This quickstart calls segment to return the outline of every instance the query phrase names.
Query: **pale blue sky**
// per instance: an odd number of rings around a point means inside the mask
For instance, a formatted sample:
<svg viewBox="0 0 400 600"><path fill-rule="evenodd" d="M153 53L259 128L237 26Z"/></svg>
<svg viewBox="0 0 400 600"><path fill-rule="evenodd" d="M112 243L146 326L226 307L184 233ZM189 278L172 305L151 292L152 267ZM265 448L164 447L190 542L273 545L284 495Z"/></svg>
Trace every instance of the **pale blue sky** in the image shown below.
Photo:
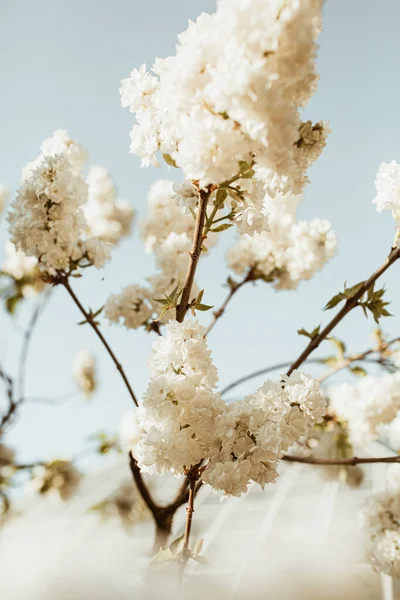
<svg viewBox="0 0 400 600"><path fill-rule="evenodd" d="M311 178L300 213L303 218L323 217L332 221L339 238L339 252L322 273L295 292L274 292L267 284L246 288L239 294L209 339L223 385L240 375L269 364L297 356L306 341L295 333L299 327L311 328L331 316L320 311L325 303L345 282L354 283L368 276L388 252L395 228L389 214L378 215L371 202L374 196L374 177L380 161L400 160L400 86L398 76L400 3L396 0L331 0L326 4L324 28L318 62L321 78L319 89L305 113L312 120L329 119L333 130L324 153L310 173ZM172 54L177 33L186 27L187 19L216 6L212 0L149 0L142 2L135 0L0 0L0 75L2 87L0 98L0 180L15 189L22 165L36 156L41 142L57 128L65 128L90 150L91 164L103 164L111 170L120 191L142 215L145 211L147 190L152 181L168 174L167 170L139 169L139 160L128 153L132 115L119 106L119 80L142 63L152 64L154 57ZM56 291L38 327L31 350L27 385L30 395L60 395L71 388L71 361L80 348L90 348L98 357L101 370L100 390L90 405L78 399L61 407L27 406L9 438L25 458L41 458L82 448L89 433L103 429L114 430L131 402L107 356L89 328L75 326L80 315L61 289ZM74 286L86 306L99 307L109 293L118 291L125 284L143 280L153 265L136 237L120 245L111 264L101 273L86 273ZM137 394L141 394L147 383L146 362L152 336L104 326L105 333L125 366ZM230 239L229 233L200 268L199 281L206 289L205 302L219 305L225 294L223 253ZM372 325L358 311L338 327L338 335L351 342L352 350L365 348ZM0 317L0 359L11 371L15 368L19 339L6 318ZM395 316L383 323L389 334L400 333L399 267L383 277ZM26 306L16 318L24 323L31 306Z"/></svg>

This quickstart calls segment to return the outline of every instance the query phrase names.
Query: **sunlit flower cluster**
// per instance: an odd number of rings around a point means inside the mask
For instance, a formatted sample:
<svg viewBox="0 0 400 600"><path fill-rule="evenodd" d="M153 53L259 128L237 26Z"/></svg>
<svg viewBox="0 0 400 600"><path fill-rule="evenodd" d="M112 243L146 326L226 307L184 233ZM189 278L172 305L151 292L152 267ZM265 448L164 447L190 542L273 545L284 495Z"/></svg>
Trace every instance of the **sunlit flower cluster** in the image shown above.
<svg viewBox="0 0 400 600"><path fill-rule="evenodd" d="M8 240L5 245L5 257L1 267L1 271L13 279L18 285L19 290L23 297L30 297L40 292L44 289L45 285L40 275L37 258L33 256L28 256L21 251L17 251L14 244Z"/></svg>
<svg viewBox="0 0 400 600"><path fill-rule="evenodd" d="M400 165L395 161L388 163L382 163L379 168L376 178L375 183L377 194L374 200L378 211L391 210L394 219L400 224Z"/></svg>
<svg viewBox="0 0 400 600"><path fill-rule="evenodd" d="M395 373L378 377L368 376L361 379L355 384L345 383L329 388L328 392L329 398L329 410L341 420L347 422L350 441L355 447L364 447L378 436L381 425L390 423L396 416L400 406L400 373Z"/></svg>
<svg viewBox="0 0 400 600"><path fill-rule="evenodd" d="M388 470L388 490L372 495L369 499L363 511L363 523L367 541L366 556L368 561L376 571L385 573L397 579L400 575L400 484L399 465L392 465Z"/></svg>
<svg viewBox="0 0 400 600"><path fill-rule="evenodd" d="M15 199L12 203L8 218L11 240L19 251L37 259L40 270L53 276L58 271L67 271L72 267L92 265L99 268L109 259L110 242L114 243L129 232L133 213L125 201L118 200L111 178L106 170L98 167L90 172L87 185L82 172L87 160L87 151L68 136L64 130L58 130L41 145L41 154L24 168L20 188Z"/></svg>
<svg viewBox="0 0 400 600"><path fill-rule="evenodd" d="M72 369L74 379L80 391L87 397L91 396L95 391L97 386L96 367L96 361L94 356L88 350L83 350L78 353L73 362Z"/></svg>
<svg viewBox="0 0 400 600"><path fill-rule="evenodd" d="M269 201L269 231L256 232L251 235L244 233L227 252L226 259L228 267L241 276L252 269L256 277L272 282L277 289L295 289L302 280L310 279L315 273L323 268L326 263L335 253L337 242L336 236L327 220L296 221L296 206L302 198L297 196L284 196Z"/></svg>
<svg viewBox="0 0 400 600"><path fill-rule="evenodd" d="M42 495L50 493L57 496L63 500L68 500L77 490L81 480L82 475L71 462L64 460L55 460L47 464L35 466L32 473L32 478L27 487L27 489Z"/></svg>
<svg viewBox="0 0 400 600"><path fill-rule="evenodd" d="M201 186L224 182L237 174L240 161L253 162L256 175L272 193L292 191L299 194L306 181L306 170L323 148L328 130L326 124L302 123L299 112L315 90L317 79L315 68L316 39L319 33L321 0L274 0L266 3L262 0L219 0L215 15L203 14L179 36L175 56L157 60L150 73L143 64L121 83L122 104L136 114L136 122L132 131L131 152L141 157L143 166L156 165L159 150L169 162L182 169L185 179L199 181Z"/></svg>
<svg viewBox="0 0 400 600"><path fill-rule="evenodd" d="M136 459L142 471L153 473L168 470L181 475L184 465L195 465L204 459L208 463L202 479L216 489L235 496L245 492L250 481L254 481L263 486L277 478L277 459L298 439L307 434L310 427L321 420L326 408L318 383L307 375L295 372L289 377L283 376L279 383L268 381L254 393L240 402L226 404L215 390L218 379L216 370L204 337L205 330L194 319L180 323L172 321L166 325L166 334L154 342L150 362L150 383L143 397L142 405L124 425L124 438L129 440Z"/></svg>
<svg viewBox="0 0 400 600"><path fill-rule="evenodd" d="M88 191L88 199L83 208L84 215L89 229L90 235L107 242L115 244L131 232L132 222L134 214L132 207L126 200L118 198L114 183L110 174L106 168L99 166L91 168L87 177Z"/></svg>

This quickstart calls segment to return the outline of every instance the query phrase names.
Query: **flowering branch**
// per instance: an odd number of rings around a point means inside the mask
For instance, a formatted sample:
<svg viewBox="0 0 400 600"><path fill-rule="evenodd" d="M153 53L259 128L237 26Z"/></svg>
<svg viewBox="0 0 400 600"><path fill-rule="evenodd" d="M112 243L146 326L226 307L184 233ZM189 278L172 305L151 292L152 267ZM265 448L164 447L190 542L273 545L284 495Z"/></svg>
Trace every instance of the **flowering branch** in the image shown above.
<svg viewBox="0 0 400 600"><path fill-rule="evenodd" d="M319 378L320 382L324 381L335 374L346 368L355 362L363 362L372 354L380 352L380 347L376 348L371 348L363 352L349 356L343 360L339 362L326 373ZM384 344L385 349L400 341L400 337L397 337L389 341ZM384 363L382 356L372 361L380 364Z"/></svg>
<svg viewBox="0 0 400 600"><path fill-rule="evenodd" d="M246 276L239 282L228 281L230 288L230 290L225 300L219 309L213 313L213 320L209 325L206 331L205 336L207 336L213 328L217 322L223 315L230 301L237 291L247 283L254 280L254 269L250 269Z"/></svg>
<svg viewBox="0 0 400 600"><path fill-rule="evenodd" d="M384 463L396 463L400 462L400 456L396 456L364 458L355 457L340 459L336 459L305 457L299 456L285 455L281 457L284 461L301 463L318 465L337 466L355 466L359 464Z"/></svg>
<svg viewBox="0 0 400 600"><path fill-rule="evenodd" d="M85 318L86 322L91 326L101 341L115 365L120 374L131 397L135 405L139 406L138 402L130 383L121 364L120 364L110 346L101 332L93 314L90 312L86 311L74 292L71 287L67 276L65 275L59 274L56 282L62 284L73 300Z"/></svg>
<svg viewBox="0 0 400 600"><path fill-rule="evenodd" d="M358 305L359 301L362 297L374 284L381 275L393 264L397 261L400 256L400 248L393 248L385 261L359 288L351 297L347 299L343 307L320 333L312 337L307 347L293 363L287 372L288 376L301 365L320 344L342 320L346 315Z"/></svg>
<svg viewBox="0 0 400 600"><path fill-rule="evenodd" d="M176 308L176 319L178 322L182 322L185 316L189 306L190 295L194 281L195 274L202 249L203 237L203 232L206 219L206 212L208 203L212 190L210 185L206 190L199 190L199 203L193 239L192 249L190 255L190 260L185 282L183 288L180 302Z"/></svg>

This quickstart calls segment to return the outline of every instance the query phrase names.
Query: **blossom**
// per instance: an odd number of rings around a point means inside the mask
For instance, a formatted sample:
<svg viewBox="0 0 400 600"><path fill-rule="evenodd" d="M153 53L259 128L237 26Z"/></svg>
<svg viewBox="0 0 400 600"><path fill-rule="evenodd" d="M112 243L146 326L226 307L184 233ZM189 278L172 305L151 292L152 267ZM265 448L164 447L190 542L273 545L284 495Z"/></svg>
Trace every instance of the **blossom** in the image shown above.
<svg viewBox="0 0 400 600"><path fill-rule="evenodd" d="M7 187L3 184L0 184L0 215L3 211L9 195L9 191Z"/></svg>
<svg viewBox="0 0 400 600"><path fill-rule="evenodd" d="M15 282L23 297L30 297L44 290L45 284L40 275L38 267L38 261L36 257L26 255L21 251L17 251L14 244L8 240L5 245L5 258L1 267L2 272L11 277Z"/></svg>
<svg viewBox="0 0 400 600"><path fill-rule="evenodd" d="M32 474L32 479L27 487L41 495L49 493L56 494L63 500L68 500L76 491L79 485L81 478L81 474L69 461L63 460L55 460L45 465L39 465L34 468Z"/></svg>
<svg viewBox="0 0 400 600"><path fill-rule="evenodd" d="M53 276L59 271L68 271L71 266L78 266L82 260L101 268L108 257L108 246L96 238L90 237L82 209L87 200L87 186L80 170L82 154L77 144L65 139L64 135L59 138L57 132L44 145L45 153L41 154L27 170L23 177L17 196L13 202L8 216L11 239L17 249L22 251L28 256L37 257L40 270ZM57 149L58 154L51 153Z"/></svg>
<svg viewBox="0 0 400 600"><path fill-rule="evenodd" d="M117 323L121 322L128 329L136 329L144 324L151 316L153 311L149 292L146 288L133 284L127 286L118 294L114 294L109 297L106 302L104 312L105 317L112 323Z"/></svg>
<svg viewBox="0 0 400 600"><path fill-rule="evenodd" d="M218 376L204 335L206 330L195 320L185 320L182 324L172 320L166 324L165 335L154 341L149 362L150 380L141 404L134 417L124 420L124 437L143 472L158 473L168 470L181 475L185 465L194 465L205 459L207 467L203 475L204 482L227 494L239 495L245 492L251 480L263 486L277 478L277 461L294 442L307 434L310 428L320 421L327 407L317 382L307 375L295 372L289 377L282 377L279 382L266 381L255 393L248 396L242 401L226 404L216 390Z"/></svg>
<svg viewBox="0 0 400 600"><path fill-rule="evenodd" d="M385 210L391 210L393 217L396 221L400 222L400 165L395 161L388 163L382 163L379 168L376 178L375 183L377 194L373 202L376 204L378 212Z"/></svg>
<svg viewBox="0 0 400 600"><path fill-rule="evenodd" d="M76 356L73 363L73 375L78 388L88 397L95 391L97 386L96 377L96 362L94 357L88 350L82 350Z"/></svg>
<svg viewBox="0 0 400 600"><path fill-rule="evenodd" d="M175 55L163 60L158 59L150 72L144 64L121 83L121 104L134 112L136 121L131 132L131 152L141 157L143 166L156 165L159 150L170 163L182 169L185 179L199 181L202 187L223 182L238 174L240 162L253 162L257 176L272 194L289 191L300 192L307 180L305 172L323 148L328 128L323 124L301 123L299 110L315 91L317 78L315 68L316 40L320 27L321 2L317 0L286 0L284 6L277 0L266 3L261 0L219 0L215 14L203 14L179 36Z"/></svg>
<svg viewBox="0 0 400 600"><path fill-rule="evenodd" d="M398 579L400 572L400 495L398 465L394 465L388 469L388 485L386 490L373 494L368 500L362 512L363 525L366 541L366 558L375 571L384 573Z"/></svg>
<svg viewBox="0 0 400 600"><path fill-rule="evenodd" d="M126 200L117 198L116 190L110 174L106 168L98 166L91 168L86 181L88 185L88 199L83 208L84 215L91 235L99 239L110 243L115 244L123 237L127 236L131 232L132 222L134 214L133 210Z"/></svg>
<svg viewBox="0 0 400 600"><path fill-rule="evenodd" d="M228 267L238 274L243 275L251 269L256 277L272 282L277 289L295 289L302 280L310 279L317 271L321 270L328 260L334 255L337 243L336 236L329 222L325 220L302 221L296 222L295 210L300 198L295 196L285 196L266 201L269 231L256 232L241 235L234 245L227 250L226 259Z"/></svg>
<svg viewBox="0 0 400 600"><path fill-rule="evenodd" d="M378 437L380 426L389 423L395 418L400 406L400 373L385 375L381 377L366 376L355 384L343 383L328 389L330 411L343 421L347 422L350 441L355 447L363 447Z"/></svg>

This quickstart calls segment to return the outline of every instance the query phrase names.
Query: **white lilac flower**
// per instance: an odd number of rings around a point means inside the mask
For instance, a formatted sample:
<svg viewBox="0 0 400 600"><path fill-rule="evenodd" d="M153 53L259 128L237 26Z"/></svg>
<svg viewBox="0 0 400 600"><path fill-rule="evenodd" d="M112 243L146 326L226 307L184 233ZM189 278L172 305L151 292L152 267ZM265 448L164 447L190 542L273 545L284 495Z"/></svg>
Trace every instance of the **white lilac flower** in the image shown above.
<svg viewBox="0 0 400 600"><path fill-rule="evenodd" d="M387 574L395 578L400 577L400 495L398 465L394 465L389 469L387 490L372 494L362 512L364 533L366 540L366 559L375 571Z"/></svg>
<svg viewBox="0 0 400 600"><path fill-rule="evenodd" d="M305 171L323 148L327 131L325 124L301 123L299 110L315 91L317 78L315 67L316 41L320 28L321 0L286 0L283 7L281 0L273 0L267 3L263 0L219 0L215 15L203 14L179 36L175 56L156 61L151 73L143 65L122 82L121 93L122 105L134 112L136 120L132 130L131 151L141 157L143 166L157 164L157 151L169 156L168 161L181 168L186 180L199 180L201 186L220 183L236 175L239 170L239 161L254 162L255 170L271 193L301 191L306 181Z"/></svg>
<svg viewBox="0 0 400 600"><path fill-rule="evenodd" d="M240 276L253 269L256 275L272 282L277 289L295 289L302 280L310 279L317 271L321 270L329 259L334 255L337 243L336 236L329 222L325 220L302 221L296 222L295 207L299 201L299 197L286 196L265 202L269 213L268 222L269 230L242 235L226 253L227 266Z"/></svg>
<svg viewBox="0 0 400 600"><path fill-rule="evenodd" d="M31 297L44 290L45 284L40 275L38 267L38 261L36 257L26 255L21 251L17 251L14 244L8 240L5 245L5 258L1 267L2 272L10 276L19 286L22 296L27 297Z"/></svg>
<svg viewBox="0 0 400 600"><path fill-rule="evenodd" d="M374 200L378 211L391 210L394 219L400 224L400 164L396 163L396 160L389 163L382 163L379 168L376 178L375 183L377 194Z"/></svg>
<svg viewBox="0 0 400 600"><path fill-rule="evenodd" d="M355 447L364 447L378 436L381 425L390 423L396 416L400 408L400 373L395 373L378 377L368 376L361 379L355 384L345 383L329 388L328 392L330 409L339 419L347 422L350 440Z"/></svg>
<svg viewBox="0 0 400 600"><path fill-rule="evenodd" d="M102 267L109 254L108 245L96 238L90 237L82 209L87 200L87 186L80 170L83 152L80 146L68 138L55 132L53 138L49 138L42 147L44 151L29 167L24 174L19 191L11 205L8 217L11 240L19 251L37 258L39 269L53 276L58 271L67 271L72 264L79 264L81 260L88 261L98 267Z"/></svg>
<svg viewBox="0 0 400 600"><path fill-rule="evenodd" d="M91 235L104 241L115 244L128 235L131 231L134 212L132 208L126 200L117 198L117 195L114 183L108 170L103 167L97 166L91 168L86 181L88 185L88 199L83 208L84 215Z"/></svg>
<svg viewBox="0 0 400 600"><path fill-rule="evenodd" d="M74 379L79 389L88 397L95 392L97 386L96 369L96 361L94 356L87 350L82 350L77 355L74 360L72 368Z"/></svg>
<svg viewBox="0 0 400 600"><path fill-rule="evenodd" d="M195 320L185 320L182 324L171 320L166 326L165 334L154 342L149 363L150 382L135 416L123 421L123 438L130 447L143 472L155 473L167 470L182 475L184 465L193 465L202 460L208 461L202 478L215 489L228 494L239 495L245 492L250 481L254 481L263 486L277 478L277 461L296 440L305 436L313 425L321 420L327 406L317 382L307 375L295 372L289 377L282 377L279 383L268 381L253 394L238 402L227 405L216 391L218 376L204 335L205 329Z"/></svg>
<svg viewBox="0 0 400 600"><path fill-rule="evenodd" d="M0 214L2 213L4 209L9 195L9 191L7 187L3 184L0 184Z"/></svg>
<svg viewBox="0 0 400 600"><path fill-rule="evenodd" d="M122 289L121 293L111 295L106 302L104 312L104 316L112 323L121 323L128 329L136 329L144 324L151 316L153 311L149 291L145 288L132 284Z"/></svg>

